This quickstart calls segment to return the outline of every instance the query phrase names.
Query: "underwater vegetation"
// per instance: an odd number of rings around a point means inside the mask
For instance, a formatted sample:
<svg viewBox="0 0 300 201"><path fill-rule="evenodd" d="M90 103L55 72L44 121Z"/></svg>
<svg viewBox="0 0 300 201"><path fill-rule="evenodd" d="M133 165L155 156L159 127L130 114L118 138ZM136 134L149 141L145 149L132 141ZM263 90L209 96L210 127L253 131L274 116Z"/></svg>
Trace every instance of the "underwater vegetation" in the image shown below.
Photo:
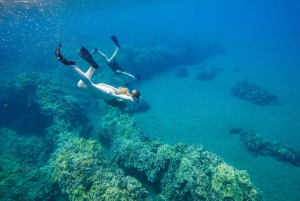
<svg viewBox="0 0 300 201"><path fill-rule="evenodd" d="M274 157L278 160L281 161L285 161L290 163L296 166L300 166L300 151L297 151L287 146L281 144L277 142L264 141L260 136L253 131L253 129L245 130L247 131L242 130L238 133L234 133L236 134L240 134L240 138L243 142L247 149L251 151L254 155L260 154L265 156L269 156Z"/></svg>
<svg viewBox="0 0 300 201"><path fill-rule="evenodd" d="M98 128L101 143L109 147L112 158L108 159L103 156L100 142L94 140L84 139L91 128L91 120L86 117L86 110L75 97L73 93L67 93L64 88L58 87L57 80L51 80L49 76L39 73L20 75L17 81L3 84L1 91L1 103L13 103L21 109L15 110L11 107L5 107L5 111L1 109L1 118L8 114L13 112L11 122L20 121L17 125L7 123L7 129L1 124L1 166L0 170L1 182L0 186L1 198L8 200L50 200L58 197L70 200L117 200L149 200L150 196L143 184L148 183L155 192L157 200L262 200L262 195L258 189L253 186L247 173L228 165L218 156L205 150L201 145L188 146L180 142L173 146L168 145L157 139L150 139L142 133L128 113L108 106L104 110ZM26 124L27 128L26 133L20 133ZM27 124L36 125L32 127ZM42 116L42 121L38 120Z"/></svg>
<svg viewBox="0 0 300 201"><path fill-rule="evenodd" d="M253 186L247 173L236 169L228 165L219 156L204 150L202 145L189 146L183 143L178 143L173 146L167 145L157 139L151 139L143 135L142 131L137 128L132 118L127 114L121 114L116 109L114 112L104 115L102 121L99 125L99 131L100 139L108 143L104 143L110 147L112 156L112 160L125 170L126 173L134 177L144 178L148 182L150 182L157 193L157 200L262 200L262 196L259 190Z"/></svg>
<svg viewBox="0 0 300 201"><path fill-rule="evenodd" d="M262 106L271 105L284 105L279 100L277 96L266 90L264 90L257 86L253 84L251 84L246 80L245 80L237 82L233 87L232 85L230 92L235 96L241 99L250 101L251 103L256 104Z"/></svg>

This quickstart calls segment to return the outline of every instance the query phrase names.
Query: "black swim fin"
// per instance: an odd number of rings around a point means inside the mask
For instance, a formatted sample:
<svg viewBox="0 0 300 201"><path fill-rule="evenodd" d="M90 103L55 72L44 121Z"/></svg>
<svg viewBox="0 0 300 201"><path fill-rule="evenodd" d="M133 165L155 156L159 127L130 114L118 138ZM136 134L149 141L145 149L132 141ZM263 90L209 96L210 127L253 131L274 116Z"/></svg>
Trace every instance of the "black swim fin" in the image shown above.
<svg viewBox="0 0 300 201"><path fill-rule="evenodd" d="M60 50L61 44L59 44L55 52L55 55L57 59L65 65L74 65L77 63L74 61L69 61L67 60L61 55Z"/></svg>
<svg viewBox="0 0 300 201"><path fill-rule="evenodd" d="M98 64L96 63L90 53L83 47L82 47L79 52L78 55L86 61L94 68L96 69L99 68Z"/></svg>
<svg viewBox="0 0 300 201"><path fill-rule="evenodd" d="M113 41L115 45L121 49L120 44L119 46L119 42L115 35L114 35L110 37L112 41Z"/></svg>

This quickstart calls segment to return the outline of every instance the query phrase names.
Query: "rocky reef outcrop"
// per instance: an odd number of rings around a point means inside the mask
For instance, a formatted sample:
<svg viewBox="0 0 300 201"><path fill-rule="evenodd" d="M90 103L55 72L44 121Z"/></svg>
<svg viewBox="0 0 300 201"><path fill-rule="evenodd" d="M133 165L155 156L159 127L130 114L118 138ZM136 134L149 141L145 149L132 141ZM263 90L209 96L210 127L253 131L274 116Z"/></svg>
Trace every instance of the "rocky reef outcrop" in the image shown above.
<svg viewBox="0 0 300 201"><path fill-rule="evenodd" d="M1 115L12 113L6 124L9 128L4 128L4 124L1 125L1 163L0 174L2 181L0 187L1 198L8 200L49 200L59 197L68 200L146 200L150 198L149 188L153 190L157 200L262 200L262 196L259 190L253 186L246 171L240 171L227 164L218 156L205 150L201 145L189 146L180 142L173 146L168 145L157 139L150 139L136 126L134 121L128 114L114 108L102 106L102 118L99 124L99 134L101 143L109 147L113 159L105 158L99 141L84 138L91 128L91 121L86 115L86 110L74 95L61 88L56 81L43 74L22 74L15 83L4 84L0 92L5 92L0 100L6 109L1 111ZM15 104L16 108L10 107L11 103ZM8 122L19 122L19 124L9 123Z"/></svg>
<svg viewBox="0 0 300 201"><path fill-rule="evenodd" d="M292 148L285 145L281 144L278 142L272 142L264 140L263 140L261 136L256 133L255 133L253 129L248 129L250 130L243 130L235 134L240 134L240 138L243 142L247 149L253 153L255 155L261 155L273 157L280 161L285 161L290 163L296 166L300 166L300 151L295 150Z"/></svg>
<svg viewBox="0 0 300 201"><path fill-rule="evenodd" d="M134 121L127 115L120 114L116 111L104 116L99 131L100 138L110 146L112 154L113 160L130 175L144 178L154 186L157 192L157 200L254 200L262 200L262 196L259 190L253 186L246 171L237 170L224 162L221 158L214 154L204 150L203 146L199 145L195 146L189 146L183 143L178 143L173 146L167 145L157 139L150 139L141 132L135 125Z"/></svg>
<svg viewBox="0 0 300 201"><path fill-rule="evenodd" d="M235 85L231 87L230 92L235 96L241 99L246 100L254 104L261 105L259 106L274 105L282 105L284 104L280 101L279 101L278 97L274 95L274 94L255 85L250 83L246 80L244 80L236 83Z"/></svg>

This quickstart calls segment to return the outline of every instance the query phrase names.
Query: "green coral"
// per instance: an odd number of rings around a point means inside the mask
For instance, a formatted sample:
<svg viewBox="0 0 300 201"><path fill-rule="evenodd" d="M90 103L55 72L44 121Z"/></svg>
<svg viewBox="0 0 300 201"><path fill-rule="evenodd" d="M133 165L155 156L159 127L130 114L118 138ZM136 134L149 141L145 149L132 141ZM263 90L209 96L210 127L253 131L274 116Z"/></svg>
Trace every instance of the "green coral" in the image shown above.
<svg viewBox="0 0 300 201"><path fill-rule="evenodd" d="M104 195L103 196L104 201L129 201L129 198L127 196L127 192L116 187L109 187L106 191Z"/></svg>
<svg viewBox="0 0 300 201"><path fill-rule="evenodd" d="M60 87L60 83L58 83L47 75L39 73L25 73L20 75L15 85L15 90L17 94L21 97L22 102L24 106L28 106L36 104L40 107L40 113L49 118L48 122L49 126L47 129L48 134L48 138L55 138L57 133L62 133L71 131L77 134L83 134L87 132L91 127L90 121L85 114L85 110L74 96L72 96L62 88Z"/></svg>
<svg viewBox="0 0 300 201"><path fill-rule="evenodd" d="M130 173L134 176L136 175L135 171L144 173L147 177L148 181L159 187L161 190L157 199L162 200L207 200L211 199L218 200L262 200L261 194L252 184L246 171L242 171L236 170L232 167L225 164L221 158L212 153L205 151L202 145L194 146L189 146L183 143L179 143L173 146L167 145L156 139L150 139L142 134L128 115L125 115L115 112L110 119L108 114L103 118L102 127L99 131L100 138L104 136L110 140L113 160L120 165L130 169ZM102 132L108 130L110 132Z"/></svg>
<svg viewBox="0 0 300 201"><path fill-rule="evenodd" d="M90 122L85 116L85 112L78 100L62 89L47 76L40 74L21 74L15 90L24 105L38 105L41 112L51 120L46 131L48 141L52 143L55 151L46 165L47 155L43 148L51 146L40 143L40 139L36 137L28 139L17 138L15 132L8 130L0 130L7 136L14 136L15 142L9 141L4 137L0 140L3 145L3 152L11 146L16 150L18 139L22 139L22 143L26 142L20 152L11 153L12 158L3 158L1 166L3 170L0 175L3 180L0 184L1 197L10 198L16 196L26 200L44 200L54 198L50 196L54 191L53 184L60 189L63 194L67 196L69 200L147 200L148 193L133 176L142 175L159 190L158 200L261 200L262 198L258 190L252 185L246 172L237 170L225 164L220 157L204 150L203 146L189 146L183 143L179 143L174 146L167 145L158 139L151 139L143 134L134 121L128 114L123 114L118 110L100 105L103 116L99 129L100 139L109 141L113 159L109 161L102 156L102 148L97 141L79 138L80 134L85 133L89 127ZM161 58L153 55L152 61L158 62ZM12 160L15 155L21 155L20 159ZM117 165L125 168L127 176ZM39 184L43 184L43 191L39 189ZM160 52L167 51L161 47ZM17 178L23 178L20 183ZM15 190L7 192L11 188Z"/></svg>
<svg viewBox="0 0 300 201"><path fill-rule="evenodd" d="M53 191L53 183L51 182L51 178L49 168L46 163L48 156L47 151L48 149L46 145L41 139L34 136L26 139L14 131L3 127L0 131L0 153L1 151L0 160L1 165L0 178L0 194L1 200L42 200L51 198Z"/></svg>
<svg viewBox="0 0 300 201"><path fill-rule="evenodd" d="M52 168L53 174L52 178L54 182L58 182L63 192L65 192L68 196L69 200L124 200L144 200L148 193L145 189L143 189L138 181L131 177L125 176L122 170L115 166L102 157L102 148L98 142L93 140L88 140L76 137L70 137L72 134L60 134L59 136L63 138L61 141L60 146L52 156L50 163Z"/></svg>
<svg viewBox="0 0 300 201"><path fill-rule="evenodd" d="M212 188L221 195L222 199L229 198L233 200L245 200L245 197L247 198L246 200L257 200L258 195L259 197L259 192L255 189L253 188L249 177L246 171L235 170L234 168L224 163L222 163L216 167L217 171L213 174L212 181Z"/></svg>

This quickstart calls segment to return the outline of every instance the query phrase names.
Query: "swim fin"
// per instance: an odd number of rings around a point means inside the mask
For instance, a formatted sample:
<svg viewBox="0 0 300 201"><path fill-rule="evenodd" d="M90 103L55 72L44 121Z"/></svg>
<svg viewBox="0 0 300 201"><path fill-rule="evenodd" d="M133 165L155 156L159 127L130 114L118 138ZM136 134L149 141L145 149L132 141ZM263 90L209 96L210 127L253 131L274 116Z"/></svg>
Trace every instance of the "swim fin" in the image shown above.
<svg viewBox="0 0 300 201"><path fill-rule="evenodd" d="M55 55L57 59L65 65L74 65L77 63L74 61L69 61L67 60L61 55L60 50L61 44L59 44L55 52Z"/></svg>
<svg viewBox="0 0 300 201"><path fill-rule="evenodd" d="M120 44L119 46L119 42L115 35L114 35L110 37L112 41L113 41L115 45L121 49Z"/></svg>
<svg viewBox="0 0 300 201"><path fill-rule="evenodd" d="M99 68L98 64L96 63L90 53L83 47L82 47L79 52L78 55L86 61L94 68L96 69Z"/></svg>
<svg viewBox="0 0 300 201"><path fill-rule="evenodd" d="M96 48L89 53L92 55L98 51L98 49Z"/></svg>

